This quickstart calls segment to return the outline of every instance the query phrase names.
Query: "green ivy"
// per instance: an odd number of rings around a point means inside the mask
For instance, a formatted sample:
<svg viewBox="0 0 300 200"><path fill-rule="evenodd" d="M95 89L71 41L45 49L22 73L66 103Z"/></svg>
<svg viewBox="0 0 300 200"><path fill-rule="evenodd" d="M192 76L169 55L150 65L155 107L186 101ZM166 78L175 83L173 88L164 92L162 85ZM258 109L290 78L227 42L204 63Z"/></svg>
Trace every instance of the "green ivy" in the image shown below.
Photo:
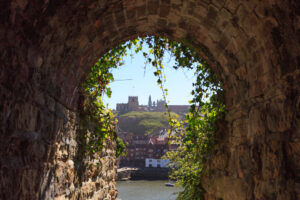
<svg viewBox="0 0 300 200"><path fill-rule="evenodd" d="M111 71L114 68L116 68L122 64L123 57L127 55L127 51L134 45L137 46L137 40L132 40L124 44L119 45L112 49L102 56L92 68L85 81L82 85L82 92L84 99L81 108L81 117L82 125L84 128L84 132L86 140L88 153L92 154L101 152L106 141L110 139L115 140L117 146L116 153L116 157L127 154L125 151L126 147L122 140L118 137L115 131L115 126L117 122L113 114L109 108L103 103L102 98L104 95L111 96L111 90L108 86L110 82L114 81Z"/></svg>
<svg viewBox="0 0 300 200"><path fill-rule="evenodd" d="M222 119L225 109L223 94L220 81L205 61L201 58L196 50L179 42L168 40L167 38L152 36L148 36L144 38L139 38L127 42L112 49L102 56L92 68L91 71L83 85L84 102L82 106L83 114L83 121L93 121L94 126L86 126L86 136L88 147L90 153L96 153L100 151L108 138L116 140L117 144L117 148L116 152L117 156L124 155L126 146L117 136L114 127L117 122L112 113L103 103L102 99L103 95L111 96L111 90L108 86L110 82L114 80L111 71L114 68L123 65L123 58L131 49L136 53L142 52L145 58L146 64L152 65L155 69L154 75L157 77L157 82L162 90L164 99L167 100L168 91L165 87L166 77L163 72L164 72L163 60L166 55L171 55L175 60L174 69L196 69L197 81L193 84L194 89L191 93L194 97L190 102L192 105L189 113L185 118L185 122L179 121L168 112L170 128L169 133L171 143L179 145L178 151L171 151L166 154L165 158L171 160L170 164L173 168L169 178L176 179L178 184L184 187L184 191L179 194L178 199L201 199L204 191L202 185L201 178L205 171L205 164L210 158L211 151L215 142L215 135L217 131L217 121ZM144 51L144 45L148 46L149 51ZM168 111L168 104L166 108Z"/></svg>
<svg viewBox="0 0 300 200"><path fill-rule="evenodd" d="M163 157L170 160L170 167L172 167L170 178L176 180L178 185L183 186L184 190L179 194L178 199L186 200L187 199L195 200L202 199L204 192L202 185L201 178L205 172L205 164L211 157L211 152L216 141L215 135L218 130L217 122L223 118L225 111L224 98L224 94L219 80L205 61L201 58L196 50L192 48L175 41L171 41L165 38L157 37L147 37L146 41L150 49L148 53L144 53L147 62L155 67L156 71L154 74L157 78L157 82L160 86L162 90L165 101L169 92L164 85L166 78L163 74L164 66L161 64L166 53L174 57L175 61L174 69L184 68L191 69L196 68L195 74L197 77L196 81L193 85L194 89L191 93L194 97L190 102L192 105L189 113L185 118L185 122L179 121L175 118L171 116L169 110L169 122L170 126L169 135L171 143L179 145L178 151L170 151ZM165 108L168 109L168 104Z"/></svg>

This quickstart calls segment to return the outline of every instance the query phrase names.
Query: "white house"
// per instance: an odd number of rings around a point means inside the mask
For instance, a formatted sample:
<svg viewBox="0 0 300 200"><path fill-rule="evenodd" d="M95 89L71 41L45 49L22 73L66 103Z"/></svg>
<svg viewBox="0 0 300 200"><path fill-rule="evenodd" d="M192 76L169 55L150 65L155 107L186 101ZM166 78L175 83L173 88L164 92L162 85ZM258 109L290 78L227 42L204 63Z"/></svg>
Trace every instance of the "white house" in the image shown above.
<svg viewBox="0 0 300 200"><path fill-rule="evenodd" d="M167 166L169 162L168 158L167 160L160 159L146 158L145 161L145 167L163 168L167 168L169 166Z"/></svg>

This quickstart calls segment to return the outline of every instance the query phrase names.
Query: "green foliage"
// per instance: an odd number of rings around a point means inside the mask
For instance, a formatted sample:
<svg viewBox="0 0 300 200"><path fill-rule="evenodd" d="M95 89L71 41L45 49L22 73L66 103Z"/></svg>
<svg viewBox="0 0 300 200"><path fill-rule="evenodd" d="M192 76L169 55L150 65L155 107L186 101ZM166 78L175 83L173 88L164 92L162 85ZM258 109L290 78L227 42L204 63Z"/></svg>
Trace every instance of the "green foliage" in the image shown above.
<svg viewBox="0 0 300 200"><path fill-rule="evenodd" d="M225 109L223 97L223 91L221 87L221 83L206 62L201 58L196 50L192 48L175 41L171 41L165 38L148 36L148 37L131 40L112 49L108 52L92 67L91 72L83 86L83 93L85 97L85 101L83 104L84 121L93 121L96 125L91 128L87 128L86 135L91 153L102 150L103 144L107 138L114 138L117 142L117 155L121 155L126 146L115 136L114 129L115 122L111 111L104 106L102 100L103 95L111 96L111 90L107 87L113 79L111 69L115 68L123 64L123 57L129 49L134 49L135 54L142 51L144 43L148 45L149 51L143 53L147 64L151 65L156 69L154 74L157 78L157 83L162 90L164 101L167 97L168 91L165 87L166 78L164 74L163 58L167 55L172 56L175 60L175 69L183 68L188 69L196 68L196 73L197 79L194 85L194 90L190 93L195 96L191 101L192 105L189 113L185 118L186 127L182 121L178 121L170 112L167 112L167 118L163 117L165 121L159 121L154 117L147 121L139 120L139 126L145 127L146 132L152 128L160 127L168 122L171 128L169 131L172 143L178 144L180 146L177 151L171 151L166 154L165 158L171 160L170 164L173 168L171 178L176 179L178 184L183 186L184 190L179 195L178 199L183 200L201 200L204 192L202 185L201 178L205 172L205 163L210 159L212 150L215 142L215 135L217 131L217 122L222 119ZM129 114L122 116L130 119L134 119L140 117L136 112L135 115ZM169 105L165 105L167 109Z"/></svg>
<svg viewBox="0 0 300 200"><path fill-rule="evenodd" d="M84 103L84 107L81 111L81 115L80 119L81 123L81 128L84 134L86 141L86 147L88 151L91 155L97 153L101 153L103 147L108 140L116 138L116 135L114 131L114 127L116 123L113 115L109 109L105 109L105 107L102 102L102 101L92 98L92 96L87 96Z"/></svg>
<svg viewBox="0 0 300 200"><path fill-rule="evenodd" d="M169 128L169 124L168 122L169 120L168 113L164 112L138 112L134 111L118 116L118 123L121 130L132 133L136 135L148 135L164 128ZM170 114L175 117L176 116L175 112Z"/></svg>
<svg viewBox="0 0 300 200"><path fill-rule="evenodd" d="M126 146L122 139L118 137L116 139L116 146L117 144L116 153L116 157L123 156L121 157L125 157L127 153L125 150L126 150Z"/></svg>
<svg viewBox="0 0 300 200"><path fill-rule="evenodd" d="M154 74L157 78L157 82L162 90L165 101L169 91L164 87L166 78L163 74L164 67L162 63L166 53L174 57L175 61L174 69L185 68L189 69L196 68L197 81L193 84L194 90L190 93L195 96L190 102L192 105L189 113L185 118L186 127L183 126L183 122L173 118L169 111L169 123L171 127L169 131L172 143L178 144L181 147L176 151L168 152L165 158L171 160L170 164L173 168L171 175L170 173L171 178L176 179L178 184L184 186L184 191L180 193L178 199L186 200L187 199L201 199L204 191L202 185L201 178L205 171L205 164L211 156L211 151L215 142L215 135L217 131L217 121L222 119L225 108L223 97L223 91L221 87L221 83L206 62L201 58L196 50L190 47L182 45L181 43L169 40L165 38L157 37L149 37L145 39L150 49L148 53L144 53L147 63L153 65L156 70ZM174 132L176 133L171 136Z"/></svg>
<svg viewBox="0 0 300 200"><path fill-rule="evenodd" d="M211 156L211 151L215 142L215 134L217 131L217 121L221 119L225 110L225 106L223 102L223 91L221 87L221 83L206 62L199 57L197 52L193 49L176 42L171 42L164 38L158 38L154 43L153 51L156 52L156 49L163 49L163 51L159 50L158 55L154 56L154 61L150 62L155 65L158 73L154 73L158 78L158 82L163 92L163 96L166 101L167 91L164 87L165 77L161 72L163 68L161 62L164 56L164 52L169 51L174 57L176 62L175 69L182 68L196 68L196 72L197 80L194 84L194 90L190 93L195 96L190 102L192 105L189 114L185 116L186 127L183 126L183 122L175 119L170 115L169 123L171 127L170 133L176 133L170 136L172 143L179 145L178 151L171 151L166 154L165 159L170 159L170 165L173 169L169 177L178 181L176 183L184 187L184 191L179 194L178 199L186 200L187 199L195 200L202 199L204 191L202 185L201 178L205 171L205 164Z"/></svg>
<svg viewBox="0 0 300 200"><path fill-rule="evenodd" d="M82 94L84 97L84 101L82 105L81 119L84 133L87 141L87 148L90 154L96 153L100 153L107 139L112 139L116 140L117 144L117 148L116 153L117 156L122 155L122 153L125 149L124 144L117 136L115 132L115 125L117 122L114 117L110 109L106 108L108 107L103 104L102 98L104 95L111 96L111 90L108 86L110 82L114 80L111 71L114 67L115 68L122 63L122 59L126 54L127 50L132 47L133 44L137 44L137 40L133 40L127 43L122 44L112 49L102 56L92 68L85 81L82 85Z"/></svg>

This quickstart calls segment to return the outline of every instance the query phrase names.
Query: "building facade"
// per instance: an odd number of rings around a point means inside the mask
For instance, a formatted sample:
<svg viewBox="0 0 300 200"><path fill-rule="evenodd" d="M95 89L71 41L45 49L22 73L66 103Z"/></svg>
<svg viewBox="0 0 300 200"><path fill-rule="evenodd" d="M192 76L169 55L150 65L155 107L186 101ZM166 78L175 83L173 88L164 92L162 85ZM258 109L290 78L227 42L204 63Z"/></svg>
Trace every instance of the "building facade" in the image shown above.
<svg viewBox="0 0 300 200"><path fill-rule="evenodd" d="M145 161L145 167L148 168L148 167L151 168L151 167L156 168L167 168L170 161L171 160L165 159L167 160L160 159L146 158Z"/></svg>
<svg viewBox="0 0 300 200"><path fill-rule="evenodd" d="M178 146L173 144L168 144L168 135L166 130L162 130L158 135L148 135L146 136L142 135L136 136L138 135L133 135L129 133L123 132L118 133L119 137L121 137L125 142L129 144L127 147L127 155L119 160L121 166L125 166L148 167L166 167L168 162L161 159L169 150L175 151Z"/></svg>

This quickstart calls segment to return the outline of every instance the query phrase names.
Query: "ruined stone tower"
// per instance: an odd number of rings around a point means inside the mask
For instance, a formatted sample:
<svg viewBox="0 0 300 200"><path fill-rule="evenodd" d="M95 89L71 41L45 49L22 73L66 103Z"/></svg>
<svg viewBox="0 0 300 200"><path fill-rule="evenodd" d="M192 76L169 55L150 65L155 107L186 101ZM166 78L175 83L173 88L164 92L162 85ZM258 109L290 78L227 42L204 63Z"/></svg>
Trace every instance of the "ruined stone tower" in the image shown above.
<svg viewBox="0 0 300 200"><path fill-rule="evenodd" d="M149 94L148 104L148 108L149 110L152 106L151 94L150 96Z"/></svg>
<svg viewBox="0 0 300 200"><path fill-rule="evenodd" d="M129 96L128 99L128 108L130 111L134 111L138 110L139 105L138 98L137 96Z"/></svg>

